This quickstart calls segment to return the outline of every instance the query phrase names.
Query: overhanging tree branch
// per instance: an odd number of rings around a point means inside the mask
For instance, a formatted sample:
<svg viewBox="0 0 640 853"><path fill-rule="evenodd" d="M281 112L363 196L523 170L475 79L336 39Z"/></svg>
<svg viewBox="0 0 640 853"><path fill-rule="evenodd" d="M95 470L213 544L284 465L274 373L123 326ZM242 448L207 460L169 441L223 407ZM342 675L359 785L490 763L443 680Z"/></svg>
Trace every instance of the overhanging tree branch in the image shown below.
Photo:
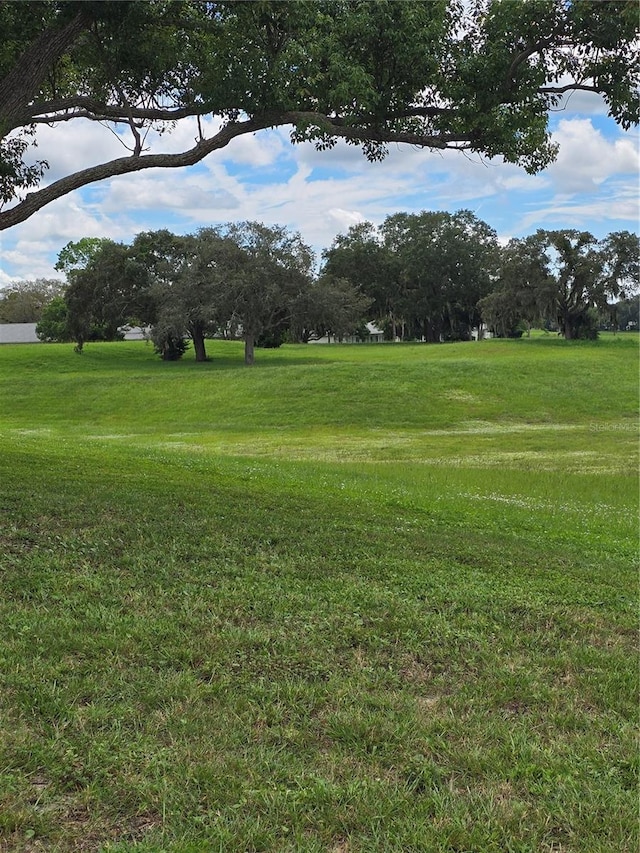
<svg viewBox="0 0 640 853"><path fill-rule="evenodd" d="M556 95L563 94L570 91L585 91L597 93L602 93L602 88L596 85L578 84L566 84L568 85L553 87L555 86L542 87L538 90L541 94L552 94Z"/></svg>
<svg viewBox="0 0 640 853"><path fill-rule="evenodd" d="M638 122L638 28L632 0L615 0L594 6L547 0L540 20L528 4L477 3L466 13L462 5L409 0L396 4L390 17L386 3L286 3L264 0L257 15L253 3L203 3L196 0L157 3L81 2L74 0L9 4L0 1L0 25L4 28L0 83L0 199L14 206L0 212L0 230L23 221L50 202L89 183L149 168L172 168L193 165L237 136L270 127L292 125L292 141L310 141L320 149L330 148L340 139L361 147L368 160L383 159L389 144L398 143L422 148L473 150L490 157L501 156L535 173L555 157L544 118L563 93L580 90L602 92L616 121L626 128ZM25 192L41 183L47 163L28 164L35 126L71 124L76 119L130 127L135 142L132 155L80 170L25 196ZM179 154L143 154L145 134L152 127L168 131L177 122L194 116L200 121L194 147ZM200 117L218 116L227 124L207 140L203 137Z"/></svg>
<svg viewBox="0 0 640 853"><path fill-rule="evenodd" d="M343 119L330 117L320 113L305 111L291 111L283 114L286 120L282 123L291 124L301 127L315 127L322 133L326 133L333 137L338 137L357 143L368 141L382 143L394 143L407 144L419 147L443 150L461 144L467 147L470 142L469 135L440 133L434 134L423 134L416 132L393 131L365 124L346 125Z"/></svg>
<svg viewBox="0 0 640 853"><path fill-rule="evenodd" d="M83 118L99 121L107 120L115 122L128 123L130 113L132 118L142 121L156 121L171 122L208 113L210 109L201 103L190 107L171 108L130 106L126 108L119 105L110 105L91 98L79 96L42 102L35 102L16 117L13 127L18 127L27 124L55 124L78 118Z"/></svg>
<svg viewBox="0 0 640 853"><path fill-rule="evenodd" d="M399 143L442 150L453 147L458 149L470 146L469 140L459 135L425 135L343 125L320 113L297 111L271 113L241 121L230 122L211 138L199 140L195 146L188 150L177 154L145 154L135 153L131 156L120 158L76 172L26 196L23 200L9 209L0 213L0 232L24 221L47 204L83 186L117 176L152 168L177 168L194 165L214 151L226 147L235 137L278 126L295 125L315 126L333 136L356 142L367 140L380 143Z"/></svg>
<svg viewBox="0 0 640 853"><path fill-rule="evenodd" d="M0 212L0 231L24 221L44 206L76 189L101 180L151 168L177 168L196 164L213 151L224 147L237 136L258 131L279 123L276 116L264 116L244 121L230 123L211 138L200 141L192 148L182 153L137 155L117 159L82 170L59 180L40 190L28 194L25 199L6 211Z"/></svg>

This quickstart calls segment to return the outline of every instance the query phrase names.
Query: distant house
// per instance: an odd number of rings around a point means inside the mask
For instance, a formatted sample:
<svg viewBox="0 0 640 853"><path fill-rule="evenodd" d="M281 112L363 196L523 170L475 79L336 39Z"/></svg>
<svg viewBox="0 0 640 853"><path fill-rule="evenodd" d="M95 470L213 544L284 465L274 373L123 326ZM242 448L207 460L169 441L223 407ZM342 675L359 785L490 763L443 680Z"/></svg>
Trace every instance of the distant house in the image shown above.
<svg viewBox="0 0 640 853"><path fill-rule="evenodd" d="M120 327L119 331L124 333L124 340L148 340L150 336L150 327L128 326Z"/></svg>
<svg viewBox="0 0 640 853"><path fill-rule="evenodd" d="M369 335L367 342L373 343L382 342L384 339L384 335L383 331L378 328L373 322L369 322L365 324Z"/></svg>
<svg viewBox="0 0 640 853"><path fill-rule="evenodd" d="M0 324L0 344L7 343L35 343L40 342L35 331L37 323L7 323L5 324Z"/></svg>
<svg viewBox="0 0 640 853"><path fill-rule="evenodd" d="M364 338L353 335L344 336L340 339L332 335L325 335L317 339L310 339L309 343L327 344L328 343L375 343L384 341L384 333L372 322L365 323L367 334Z"/></svg>
<svg viewBox="0 0 640 853"><path fill-rule="evenodd" d="M40 341L36 334L36 323L14 323L0 324L0 344L7 343L38 343ZM120 329L124 334L124 340L148 340L150 328L124 326Z"/></svg>

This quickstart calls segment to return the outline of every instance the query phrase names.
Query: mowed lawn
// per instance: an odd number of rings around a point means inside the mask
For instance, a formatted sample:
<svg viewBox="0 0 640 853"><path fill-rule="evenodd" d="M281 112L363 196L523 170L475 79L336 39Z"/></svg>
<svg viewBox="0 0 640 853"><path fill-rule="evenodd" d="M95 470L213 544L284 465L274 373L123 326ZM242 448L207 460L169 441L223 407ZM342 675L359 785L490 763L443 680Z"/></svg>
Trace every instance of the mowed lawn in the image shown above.
<svg viewBox="0 0 640 853"><path fill-rule="evenodd" d="M634 853L638 848L638 575L638 336L603 336L599 342L567 342L539 333L530 339L442 345L309 345L257 351L256 367L244 368L240 343L209 342L211 362L163 364L145 343L89 344L81 357L68 345L0 346L0 851L83 851L201 853L212 851L301 851L305 853L505 853Z"/></svg>

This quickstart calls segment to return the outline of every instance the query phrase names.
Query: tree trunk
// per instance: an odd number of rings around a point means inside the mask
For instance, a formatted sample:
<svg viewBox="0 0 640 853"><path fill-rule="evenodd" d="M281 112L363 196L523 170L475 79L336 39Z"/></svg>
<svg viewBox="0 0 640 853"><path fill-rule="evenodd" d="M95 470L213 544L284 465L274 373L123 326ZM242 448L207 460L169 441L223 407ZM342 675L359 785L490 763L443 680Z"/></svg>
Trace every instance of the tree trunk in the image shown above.
<svg viewBox="0 0 640 853"><path fill-rule="evenodd" d="M561 325L560 325L563 337L567 340L572 340L574 337L574 326L571 319L569 315L565 314L561 320Z"/></svg>
<svg viewBox="0 0 640 853"><path fill-rule="evenodd" d="M245 365L250 366L254 365L254 355L255 335L247 333L245 336L245 350L244 359Z"/></svg>
<svg viewBox="0 0 640 853"><path fill-rule="evenodd" d="M436 324L427 320L424 325L425 333L425 339L427 343L436 343L440 342L440 333L439 329Z"/></svg>
<svg viewBox="0 0 640 853"><path fill-rule="evenodd" d="M191 330L196 362L203 362L207 361L204 333L200 327L196 326Z"/></svg>

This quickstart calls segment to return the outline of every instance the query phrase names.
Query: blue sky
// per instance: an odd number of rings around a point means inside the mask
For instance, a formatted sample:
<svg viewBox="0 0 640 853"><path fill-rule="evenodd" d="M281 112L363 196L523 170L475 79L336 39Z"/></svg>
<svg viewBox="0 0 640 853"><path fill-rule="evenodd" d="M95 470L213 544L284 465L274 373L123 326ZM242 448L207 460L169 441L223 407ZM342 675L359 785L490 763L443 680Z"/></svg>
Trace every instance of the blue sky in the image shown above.
<svg viewBox="0 0 640 853"><path fill-rule="evenodd" d="M70 241L93 235L130 243L137 232L165 227L179 234L217 223L252 219L296 229L318 254L351 225L367 219L379 225L387 215L401 211L470 209L495 229L502 241L532 233L539 227L590 230L598 239L615 230L639 230L639 137L637 129L625 133L610 120L599 97L586 93L574 93L563 108L552 114L550 128L561 149L557 161L538 175L530 176L520 167L453 151L432 152L405 147L393 147L384 163L369 164L357 148L340 143L332 151L318 152L309 144L291 146L286 128L239 138L192 169L152 170L121 177L74 192L43 209L26 222L0 234L0 288L14 281L42 277L60 277L53 269L59 250ZM106 128L89 122L39 130L37 155L50 162L48 181L77 169L126 153L117 137ZM191 146L196 136L195 124L187 122L168 136L149 138L150 151L179 151Z"/></svg>

